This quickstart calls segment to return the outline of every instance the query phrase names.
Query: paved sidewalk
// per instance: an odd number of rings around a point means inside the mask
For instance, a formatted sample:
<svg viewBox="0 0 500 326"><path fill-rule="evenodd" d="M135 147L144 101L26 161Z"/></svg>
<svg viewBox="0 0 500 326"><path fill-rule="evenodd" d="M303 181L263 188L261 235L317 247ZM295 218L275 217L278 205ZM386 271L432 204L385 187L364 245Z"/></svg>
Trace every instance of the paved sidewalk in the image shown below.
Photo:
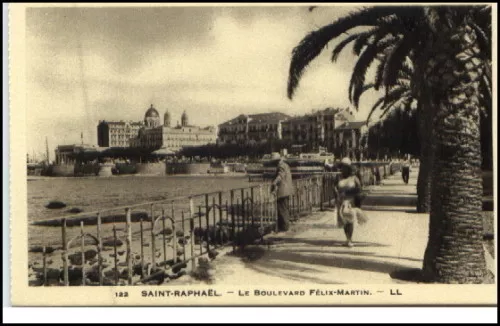
<svg viewBox="0 0 500 326"><path fill-rule="evenodd" d="M407 269L421 268L428 235L428 214L417 214L415 210L416 196L416 183L418 171L412 171L409 185L403 183L400 172L384 180L382 185L371 187L362 207L367 213L369 220L367 224L360 226L356 225L353 238L354 248L344 247L345 237L343 230L334 226L336 213L333 209L312 214L297 221L288 232L269 235L265 237L273 243L269 248L265 246L255 246L246 249L248 255L244 258L228 254L220 256L212 262L215 268L214 275L215 284L234 285L248 284L257 285L295 284L304 283L331 284L371 284L406 283L403 281L391 278L390 274L395 271ZM197 283L190 276L178 281L187 284Z"/></svg>

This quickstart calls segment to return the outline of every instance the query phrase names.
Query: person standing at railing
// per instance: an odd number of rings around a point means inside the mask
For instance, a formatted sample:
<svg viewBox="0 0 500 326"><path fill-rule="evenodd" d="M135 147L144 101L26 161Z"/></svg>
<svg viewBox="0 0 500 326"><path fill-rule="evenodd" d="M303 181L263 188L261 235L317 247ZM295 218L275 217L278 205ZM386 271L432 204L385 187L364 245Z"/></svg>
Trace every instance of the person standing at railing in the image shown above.
<svg viewBox="0 0 500 326"><path fill-rule="evenodd" d="M359 224L367 221L366 216L360 208L361 204L361 195L362 185L360 180L354 171L350 159L346 157L347 158L342 159L340 166L341 170L341 175L336 188L337 206L337 213L343 225L345 234L347 239L346 246L353 247L352 236L353 238L354 224L357 218Z"/></svg>
<svg viewBox="0 0 500 326"><path fill-rule="evenodd" d="M293 192L293 186L291 172L289 166L280 155L276 153L272 157L273 160L279 159L277 168L276 175L272 183L271 188L272 193L277 196L278 224L278 232L283 232L288 230L290 225L290 218L289 199Z"/></svg>

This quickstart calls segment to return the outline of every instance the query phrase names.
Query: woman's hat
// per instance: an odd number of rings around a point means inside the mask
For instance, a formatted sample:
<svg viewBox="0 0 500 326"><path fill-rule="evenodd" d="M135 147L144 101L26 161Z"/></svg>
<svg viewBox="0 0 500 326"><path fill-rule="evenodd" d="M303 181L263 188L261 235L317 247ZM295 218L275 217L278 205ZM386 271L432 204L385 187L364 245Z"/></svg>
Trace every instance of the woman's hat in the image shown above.
<svg viewBox="0 0 500 326"><path fill-rule="evenodd" d="M345 157L341 160L341 164L348 165L346 166L351 166L352 163L349 157Z"/></svg>
<svg viewBox="0 0 500 326"><path fill-rule="evenodd" d="M281 159L281 155L278 153L275 152L271 154L271 158L272 160L276 160Z"/></svg>

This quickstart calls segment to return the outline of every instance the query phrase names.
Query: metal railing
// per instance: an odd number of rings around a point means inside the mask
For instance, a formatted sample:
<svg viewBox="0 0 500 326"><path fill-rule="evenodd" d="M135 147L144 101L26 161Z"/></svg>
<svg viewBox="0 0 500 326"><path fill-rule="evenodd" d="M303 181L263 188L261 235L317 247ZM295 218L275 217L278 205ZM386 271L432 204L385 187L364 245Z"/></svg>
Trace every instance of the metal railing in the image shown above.
<svg viewBox="0 0 500 326"><path fill-rule="evenodd" d="M270 183L263 183L258 185L226 191L207 193L186 197L114 208L90 213L82 213L55 219L36 221L31 225L43 227L52 227L51 232L60 228L60 242L54 233L52 240L57 245L49 246L45 243L41 249L42 257L42 268L32 268L38 275L39 285L122 285L143 284L148 282L163 281L167 278L174 279L185 274L189 264L192 271L196 266L196 258L206 255L210 256L217 255L215 249L230 244L234 248L251 243L276 229L277 221L276 197L270 192ZM330 176L315 176L294 181L295 192L290 199L290 210L294 219L309 214L314 208L321 207L328 197L324 192L332 186L325 184L324 180L330 180L334 174ZM49 268L48 260L53 261L59 254L62 259L62 266L55 268Z"/></svg>
<svg viewBox="0 0 500 326"><path fill-rule="evenodd" d="M263 182L258 185L224 191L178 197L167 200L132 205L32 222L33 226L46 227L39 231L51 236L52 246L47 242L38 246L42 261L42 268L31 267L36 277L32 285L117 285L156 284L175 279L196 268L196 259L206 255L213 259L218 253L216 249L230 244L234 249L253 243L277 229L277 200L270 190L270 182ZM316 208L321 210L335 205L335 187L340 173L329 172L293 180L295 192L290 199L290 211L294 220L312 213ZM48 267L59 255L62 259L62 266ZM372 170L360 171L366 175ZM60 237L55 231L60 228Z"/></svg>

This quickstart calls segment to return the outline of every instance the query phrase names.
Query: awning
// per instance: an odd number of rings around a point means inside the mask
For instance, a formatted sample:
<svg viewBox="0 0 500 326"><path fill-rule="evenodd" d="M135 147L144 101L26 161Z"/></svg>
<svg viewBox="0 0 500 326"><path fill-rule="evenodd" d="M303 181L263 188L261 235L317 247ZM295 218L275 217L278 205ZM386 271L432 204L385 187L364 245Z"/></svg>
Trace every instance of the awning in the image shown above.
<svg viewBox="0 0 500 326"><path fill-rule="evenodd" d="M165 156L166 155L175 155L176 153L168 149L164 148L160 148L160 149L153 151L152 154L155 155Z"/></svg>

